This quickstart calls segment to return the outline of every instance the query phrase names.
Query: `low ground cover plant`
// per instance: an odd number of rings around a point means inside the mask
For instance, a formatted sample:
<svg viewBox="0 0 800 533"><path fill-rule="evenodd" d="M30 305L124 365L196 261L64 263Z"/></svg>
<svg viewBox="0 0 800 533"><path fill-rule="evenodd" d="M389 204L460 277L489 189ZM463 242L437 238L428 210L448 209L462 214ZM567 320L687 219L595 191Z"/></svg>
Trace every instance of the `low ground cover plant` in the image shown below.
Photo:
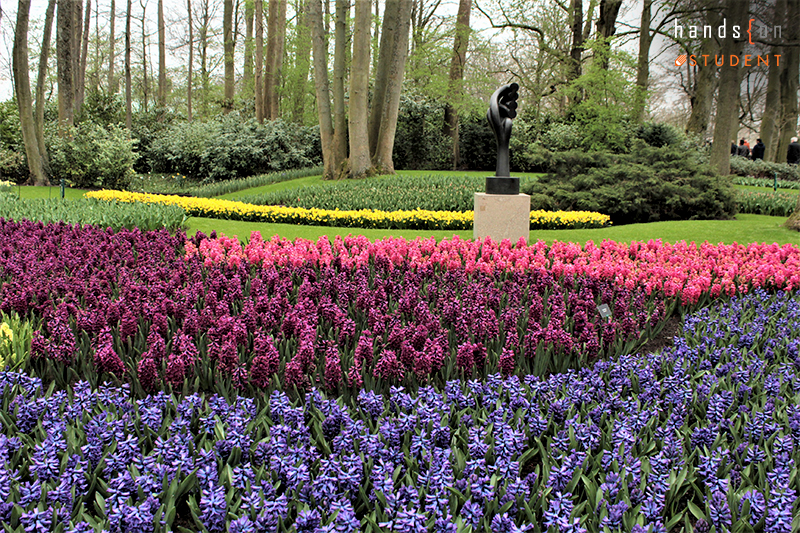
<svg viewBox="0 0 800 533"><path fill-rule="evenodd" d="M738 176L733 180L734 184L741 185L773 188L776 183L773 178L755 178L747 176ZM777 189L790 189L795 190L800 189L800 181L792 181L777 179Z"/></svg>
<svg viewBox="0 0 800 533"><path fill-rule="evenodd" d="M256 205L236 201L207 198L191 198L174 195L157 195L108 190L86 192L88 198L134 203L174 205L182 208L190 215L235 220L345 227L395 229L461 230L473 228L473 212L412 210L402 211L384 211L368 209L351 211L312 209L266 205ZM531 229L564 229L597 228L609 225L609 217L600 213L575 211L565 212L554 212L537 210L530 213Z"/></svg>
<svg viewBox="0 0 800 533"><path fill-rule="evenodd" d="M186 222L186 213L182 208L172 205L151 205L112 201L108 202L94 199L77 199L66 202L58 198L46 199L20 199L11 194L0 194L0 214L5 220L51 222L62 222L66 224L91 225L117 230L123 228L139 228L144 231L165 228L172 231L184 227Z"/></svg>
<svg viewBox="0 0 800 533"><path fill-rule="evenodd" d="M744 176L752 178L768 180L772 181L777 175L778 181L800 182L800 172L798 172L797 166L786 163L778 163L761 160L751 160L744 157L732 156L730 161L731 173L738 176Z"/></svg>
<svg viewBox="0 0 800 533"><path fill-rule="evenodd" d="M259 205L279 205L309 209L346 210L374 209L384 211L412 210L419 209L433 211L472 211L474 206L474 193L485 191L485 177L473 176L450 177L433 174L429 176L396 176L374 179L337 181L295 189L291 189L264 194L243 196L236 199L242 202ZM523 178L523 184L531 180Z"/></svg>
<svg viewBox="0 0 800 533"><path fill-rule="evenodd" d="M787 533L798 529L796 468L800 453L800 415L793 401L800 383L797 364L800 329L800 301L790 293L757 291L687 316L675 344L660 353L632 355L546 378L491 375L484 382L455 380L441 388L421 387L415 395L395 386L384 397L364 390L351 403L314 389L297 401L278 391L260 399L158 394L137 400L126 387L106 385L93 389L85 380L64 391L47 390L38 378L0 372L2 448L0 520L8 527L39 533L62 527L71 531L287 531L475 531L576 532L759 531Z"/></svg>

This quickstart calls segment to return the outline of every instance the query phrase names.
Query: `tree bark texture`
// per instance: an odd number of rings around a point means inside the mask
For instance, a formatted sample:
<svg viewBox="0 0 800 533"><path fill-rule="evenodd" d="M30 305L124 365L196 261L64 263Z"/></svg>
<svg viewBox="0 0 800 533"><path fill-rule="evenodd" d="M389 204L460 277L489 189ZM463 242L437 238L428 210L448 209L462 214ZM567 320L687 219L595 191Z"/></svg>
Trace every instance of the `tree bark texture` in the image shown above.
<svg viewBox="0 0 800 533"><path fill-rule="evenodd" d="M259 123L263 122L264 116L263 77L263 0L254 0L255 16L255 62L254 85L255 114Z"/></svg>
<svg viewBox="0 0 800 533"><path fill-rule="evenodd" d="M323 156L323 179L330 179L334 177L336 167L335 162L333 139L333 125L331 117L330 92L327 63L328 57L322 11L322 0L307 0L307 13L310 30L313 55L313 68L314 80Z"/></svg>
<svg viewBox="0 0 800 533"><path fill-rule="evenodd" d="M339 166L347 157L347 122L344 95L344 83L346 71L346 63L347 49L346 45L347 31L347 21L349 6L349 0L336 0L334 30L334 37L335 41L334 48L333 77L333 121L334 129L333 150L335 166L338 172Z"/></svg>
<svg viewBox="0 0 800 533"><path fill-rule="evenodd" d="M690 99L691 111L686 127L687 133L695 134L701 137L706 137L709 127L714 94L717 81L716 76L718 68L714 63L707 66L698 67L693 89ZM707 39L702 42L699 57L706 55L712 56L717 51L715 41L711 39Z"/></svg>
<svg viewBox="0 0 800 533"><path fill-rule="evenodd" d="M718 98L713 141L710 160L711 165L722 175L728 175L730 171L730 144L738 132L734 131L733 116L738 113L737 99L739 95L741 78L739 66L731 66L728 60L720 69ZM729 0L727 8L725 12L728 17L728 24L746 27L750 0ZM730 33L727 38L723 41L721 53L728 57L741 55L746 38L734 39Z"/></svg>
<svg viewBox="0 0 800 533"><path fill-rule="evenodd" d="M36 137L40 155L43 162L45 172L49 179L50 173L49 162L46 149L44 135L44 97L48 68L48 62L52 29L56 0L49 0L45 16L45 21L42 45L39 62L36 91L35 124Z"/></svg>
<svg viewBox="0 0 800 533"><path fill-rule="evenodd" d="M23 140L30 174L29 181L36 185L50 185L43 165L34 124L32 96L30 86L28 63L28 49L27 42L30 4L30 0L19 0L17 13L17 17L12 54L12 66L14 77L14 82Z"/></svg>
<svg viewBox="0 0 800 533"><path fill-rule="evenodd" d="M79 113L85 98L85 84L90 28L91 4L91 0L87 0L84 17L81 50L78 75L76 86L76 93L75 114Z"/></svg>
<svg viewBox="0 0 800 533"><path fill-rule="evenodd" d="M769 161L776 161L780 116L781 118L781 68L776 60L772 60L769 65L767 86L764 109L761 119L760 136L765 146L764 160ZM785 18L787 4L786 0L778 0L775 6L773 21L775 25L782 25ZM783 47L776 43L771 50L773 57L777 55L783 56Z"/></svg>
<svg viewBox="0 0 800 533"><path fill-rule="evenodd" d="M388 1L384 10L383 26L381 33L381 39L373 92L371 107L368 123L368 131L371 157L374 157L376 152L381 119L386 98L386 92L393 49L399 25L399 9L401 1Z"/></svg>
<svg viewBox="0 0 800 533"><path fill-rule="evenodd" d="M188 25L189 35L189 54L188 63L187 86L187 119L190 123L192 120L192 92L193 70L194 37L193 32L192 9L191 0L187 0Z"/></svg>
<svg viewBox="0 0 800 533"><path fill-rule="evenodd" d="M125 74L126 110L126 126L129 131L132 126L132 78L131 71L132 67L131 60L131 22L132 0L127 0L126 19L125 48Z"/></svg>
<svg viewBox="0 0 800 533"><path fill-rule="evenodd" d="M639 40L639 46L637 68L636 88L633 117L636 122L641 123L644 119L646 109L648 85L649 81L649 54L651 42L650 29L652 0L643 0L642 14L640 19Z"/></svg>
<svg viewBox="0 0 800 533"><path fill-rule="evenodd" d="M599 45L600 61L601 67L607 71L609 65L611 49L610 40L616 31L616 21L623 0L601 0L597 25Z"/></svg>
<svg viewBox="0 0 800 533"><path fill-rule="evenodd" d="M159 64L158 85L157 98L159 110L159 121L163 121L163 110L166 106L167 89L166 66L166 43L165 26L163 4L163 0L158 0L158 34Z"/></svg>
<svg viewBox="0 0 800 533"><path fill-rule="evenodd" d="M463 96L463 89L462 84L470 31L470 22L471 0L460 0L456 21L456 32L454 42L449 75L449 101L445 104L444 117L444 126L443 131L445 135L449 135L452 141L452 168L457 170L460 166L459 125L459 110Z"/></svg>
<svg viewBox="0 0 800 533"><path fill-rule="evenodd" d="M242 87L241 92L245 98L249 98L252 94L253 74L253 39L254 5L253 0L245 0L245 31L244 54L244 67L242 81Z"/></svg>
<svg viewBox="0 0 800 533"><path fill-rule="evenodd" d="M233 32L233 0L224 0L223 29L224 51L224 91L223 112L228 113L233 109L234 87L234 55Z"/></svg>
<svg viewBox="0 0 800 533"><path fill-rule="evenodd" d="M140 0L140 6L142 7L141 28L142 61L142 88L143 92L142 97L142 103L143 111L147 114L148 107L149 85L148 78L147 55L146 13L146 8L147 4L146 0Z"/></svg>
<svg viewBox="0 0 800 533"><path fill-rule="evenodd" d="M406 61L408 54L410 22L411 14L411 1L400 1L398 30L394 38L387 85L385 92L386 96L382 111L374 161L374 165L380 173L391 174L395 172L393 164L393 149L398 117L400 99Z"/></svg>
<svg viewBox="0 0 800 533"><path fill-rule="evenodd" d="M295 38L295 68L296 72L295 83L291 90L292 98L292 121L298 124L302 124L304 120L305 102L306 98L308 75L310 64L311 43L306 12L306 0L298 0L297 7Z"/></svg>
<svg viewBox="0 0 800 533"><path fill-rule="evenodd" d="M787 0L786 25L788 32L788 42L784 49L784 54L781 58L781 63L785 65L780 77L780 97L782 114L779 126L780 130L776 151L775 162L786 162L788 146L792 137L797 136L798 108L797 90L800 83L798 79L800 68L800 29L798 25L800 21L800 0Z"/></svg>
<svg viewBox="0 0 800 533"><path fill-rule="evenodd" d="M116 94L117 90L117 83L114 72L115 52L115 25L116 11L115 0L111 0L110 11L109 15L110 19L109 38L109 52L108 75L108 80L107 82L109 94Z"/></svg>
<svg viewBox="0 0 800 533"><path fill-rule="evenodd" d="M74 99L73 54L74 50L73 41L74 33L72 27L74 7L71 3L59 3L57 10L57 67L59 124L62 135L74 124Z"/></svg>
<svg viewBox="0 0 800 533"><path fill-rule="evenodd" d="M286 10L286 0L270 0L269 5L268 30L267 56L266 61L264 108L266 116L270 119L275 119L279 117L279 97L278 90L280 83L280 74L282 63L285 38Z"/></svg>
<svg viewBox="0 0 800 533"><path fill-rule="evenodd" d="M365 1L355 2L355 8L353 42L349 107L349 177L356 178L361 178L372 174L368 130L368 101L369 79L370 53L371 4Z"/></svg>

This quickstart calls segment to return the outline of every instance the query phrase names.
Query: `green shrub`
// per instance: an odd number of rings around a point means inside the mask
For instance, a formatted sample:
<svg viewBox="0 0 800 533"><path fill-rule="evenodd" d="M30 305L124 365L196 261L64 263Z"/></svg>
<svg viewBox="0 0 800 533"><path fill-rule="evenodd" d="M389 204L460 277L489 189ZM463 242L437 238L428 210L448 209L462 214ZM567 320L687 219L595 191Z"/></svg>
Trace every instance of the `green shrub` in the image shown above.
<svg viewBox="0 0 800 533"><path fill-rule="evenodd" d="M51 137L49 151L52 174L55 182L64 177L71 186L79 188L101 188L126 189L133 175L133 165L135 158L133 149L134 141L130 139L126 130L113 124L107 128L90 122L84 122L71 129L68 135Z"/></svg>
<svg viewBox="0 0 800 533"><path fill-rule="evenodd" d="M179 173L197 181L214 181L234 179L270 172L321 165L321 150L318 127L303 127L277 120L260 124L254 119L244 120L235 112L206 122L175 123L156 137L145 156L149 162L152 171L162 173Z"/></svg>
<svg viewBox="0 0 800 533"><path fill-rule="evenodd" d="M739 212L744 213L786 217L792 214L797 206L798 198L798 194L769 192L747 191L737 191L736 198Z"/></svg>
<svg viewBox="0 0 800 533"><path fill-rule="evenodd" d="M419 177L403 176L382 177L359 180L329 182L297 189L289 189L272 193L241 197L236 200L259 205L283 205L289 207L350 210L371 209L385 211L412 210L417 209L436 211L471 211L474 206L474 193L485 190L485 178L474 176L450 177L432 175Z"/></svg>
<svg viewBox="0 0 800 533"><path fill-rule="evenodd" d="M582 138L579 127L575 124L553 123L548 130L544 132L539 140L543 147L551 151L564 151L573 150L581 147L582 143Z"/></svg>
<svg viewBox="0 0 800 533"><path fill-rule="evenodd" d="M21 184L28 180L29 174L29 170L27 164L27 160L24 153L11 150L0 145L0 179L11 181L12 183Z"/></svg>
<svg viewBox="0 0 800 533"><path fill-rule="evenodd" d="M740 176L747 176L760 179L774 180L776 173L778 180L800 182L800 170L797 165L790 165L787 163L777 163L760 160L751 160L744 157L736 156L732 156L730 160L731 173Z"/></svg>
<svg viewBox="0 0 800 533"><path fill-rule="evenodd" d="M84 198L66 201L59 199L19 199L12 195L0 195L0 216L9 220L21 220L40 221L45 223L62 221L69 224L93 225L116 230L123 228L131 229L138 228L144 231L166 228L172 230L184 228L187 214L180 207L155 204L112 202Z"/></svg>
<svg viewBox="0 0 800 533"><path fill-rule="evenodd" d="M550 210L581 210L594 211L609 215L615 225L668 220L727 219L736 213L734 191L730 179L717 176L708 165L699 162L678 147L654 148L637 141L631 154L622 154L566 152L552 155L551 173L521 188L532 197L531 208Z"/></svg>
<svg viewBox="0 0 800 533"><path fill-rule="evenodd" d="M670 124L649 122L639 126L636 132L636 137L642 140L650 146L659 147L676 144L681 141L684 134Z"/></svg>

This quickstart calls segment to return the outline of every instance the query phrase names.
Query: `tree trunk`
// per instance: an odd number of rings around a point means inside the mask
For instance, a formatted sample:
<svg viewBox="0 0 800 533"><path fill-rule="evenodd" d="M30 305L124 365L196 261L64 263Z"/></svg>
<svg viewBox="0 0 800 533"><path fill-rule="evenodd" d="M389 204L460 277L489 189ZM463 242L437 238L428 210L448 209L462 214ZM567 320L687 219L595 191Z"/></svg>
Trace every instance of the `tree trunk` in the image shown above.
<svg viewBox="0 0 800 533"><path fill-rule="evenodd" d="M310 27L313 59L314 80L323 156L323 179L332 179L336 170L333 139L333 125L331 117L330 92L327 63L328 57L322 11L322 0L307 0L307 7L308 22Z"/></svg>
<svg viewBox="0 0 800 533"><path fill-rule="evenodd" d="M788 46L784 46L784 54L781 58L781 63L785 62L780 78L780 99L782 112L780 126L780 132L776 149L775 161L780 163L786 162L788 146L792 137L797 136L798 106L797 94L799 82L798 75L800 68L800 29L797 25L800 21L800 0L787 0L786 23L788 30Z"/></svg>
<svg viewBox="0 0 800 533"><path fill-rule="evenodd" d="M386 91L386 100L383 108L375 158L375 166L381 174L395 174L393 163L393 149L398 117L400 99L406 61L408 54L410 21L411 13L411 3L406 1L401 3L399 14L399 24L397 33L394 40L392 57L389 70L389 74Z"/></svg>
<svg viewBox="0 0 800 533"><path fill-rule="evenodd" d="M373 173L369 149L368 122L368 103L370 50L371 4L365 1L355 2L353 44L349 107L349 149L350 153L348 177L357 178L365 177Z"/></svg>
<svg viewBox="0 0 800 533"><path fill-rule="evenodd" d="M223 30L224 48L224 93L223 112L228 113L233 109L234 87L234 72L233 27L233 0L224 0Z"/></svg>
<svg viewBox="0 0 800 533"><path fill-rule="evenodd" d="M146 22L146 12L147 0L140 0L140 4L142 8L141 28L142 32L141 34L142 40L142 71L143 80L142 82L143 94L142 107L145 114L148 110L149 82L148 81L147 58L147 45Z"/></svg>
<svg viewBox="0 0 800 533"><path fill-rule="evenodd" d="M740 90L740 66L730 66L731 61L727 61L720 69L718 101L710 163L722 175L728 175L730 171L730 144L736 133L733 124L734 116L738 111L737 100ZM725 12L728 17L728 24L746 27L750 0L729 0ZM742 53L745 39L734 39L731 31L723 41L721 53L727 57L738 56Z"/></svg>
<svg viewBox="0 0 800 533"><path fill-rule="evenodd" d="M691 113L686 126L686 133L695 134L701 137L706 137L709 126L715 88L717 82L716 75L718 68L715 63L711 62L698 68L693 89L693 93L690 98ZM705 55L712 57L717 50L714 39L708 39L702 42L699 58Z"/></svg>
<svg viewBox="0 0 800 533"><path fill-rule="evenodd" d="M201 61L201 80L202 94L201 111L203 117L207 116L208 112L209 77L208 64L208 36L210 21L210 12L209 1L205 0L202 5L202 23L200 27L200 38L199 42Z"/></svg>
<svg viewBox="0 0 800 533"><path fill-rule="evenodd" d="M784 227L797 231L800 231L800 195L798 195L798 200L795 208L793 212L785 223L784 222Z"/></svg>
<svg viewBox="0 0 800 533"><path fill-rule="evenodd" d="M567 80L568 83L579 78L581 74L582 56L584 47L583 20L583 7L582 0L573 0L572 5L572 41L570 51L570 58L571 60Z"/></svg>
<svg viewBox="0 0 800 533"><path fill-rule="evenodd" d="M277 119L279 115L279 99L278 90L280 83L280 73L282 65L283 51L285 40L286 8L286 0L270 0L269 5L267 55L264 96L264 107L265 115L270 119Z"/></svg>
<svg viewBox="0 0 800 533"><path fill-rule="evenodd" d="M633 114L634 120L638 123L643 122L646 110L647 96L647 92L649 80L649 54L651 42L650 29L652 0L644 0L640 22L639 37L639 46L637 68L636 89Z"/></svg>
<svg viewBox="0 0 800 533"><path fill-rule="evenodd" d="M334 47L333 78L333 119L334 129L333 150L335 167L338 174L341 163L347 158L347 122L344 95L344 85L347 49L346 45L347 31L347 21L349 6L349 0L336 0L334 31L335 42Z"/></svg>
<svg viewBox="0 0 800 533"><path fill-rule="evenodd" d="M401 0L387 3L384 9L383 27L381 31L381 39L373 92L370 115L368 125L368 131L371 157L374 158L377 147L380 125L383 113L383 109L386 99L386 91L388 83L390 66L392 60L393 50L398 30Z"/></svg>
<svg viewBox="0 0 800 533"><path fill-rule="evenodd" d="M470 31L470 20L471 0L460 0L456 22L456 30L449 74L449 94L450 100L445 104L443 133L451 137L453 153L452 160L452 166L454 170L459 168L461 164L460 157L459 134L459 110L463 96L463 76Z"/></svg>
<svg viewBox="0 0 800 533"><path fill-rule="evenodd" d="M73 35L72 24L74 13L74 5L67 3L59 3L57 11L57 66L58 88L59 125L62 136L74 123L74 96L73 57L74 47L72 41Z"/></svg>
<svg viewBox="0 0 800 533"><path fill-rule="evenodd" d="M94 54L92 78L92 88L95 93L100 89L101 52L100 54L101 42L99 27L99 0L95 4L95 37Z"/></svg>
<svg viewBox="0 0 800 533"><path fill-rule="evenodd" d="M132 67L131 60L131 22L132 0L127 0L126 21L125 46L125 79L126 85L125 89L126 93L126 126L129 131L132 127L132 78L131 71Z"/></svg>
<svg viewBox="0 0 800 533"><path fill-rule="evenodd" d="M243 100L249 100L252 96L253 72L253 29L254 7L253 0L245 0L245 28L244 57L244 65L241 94Z"/></svg>
<svg viewBox="0 0 800 533"><path fill-rule="evenodd" d="M192 95L193 67L194 37L193 32L192 11L191 0L187 0L188 23L189 29L189 55L188 64L187 87L187 119L190 123L193 119L192 114Z"/></svg>
<svg viewBox="0 0 800 533"><path fill-rule="evenodd" d="M254 88L255 112L258 122L262 123L265 115L264 110L263 71L263 0L255 0L255 71Z"/></svg>
<svg viewBox="0 0 800 533"><path fill-rule="evenodd" d="M49 178L50 171L44 136L44 95L48 69L48 61L53 22L56 0L49 0L48 6L46 11L44 31L38 71L36 91L35 126L36 137L40 155L43 162L45 173Z"/></svg>
<svg viewBox="0 0 800 533"><path fill-rule="evenodd" d="M73 50L72 57L73 63L72 68L75 105L75 114L79 113L77 107L80 65L81 63L80 55L81 51L82 23L82 0L74 0L71 2L73 7L72 18L72 42Z"/></svg>
<svg viewBox="0 0 800 533"><path fill-rule="evenodd" d="M298 124L302 124L304 120L308 75L310 66L310 52L311 44L308 23L305 14L306 9L305 4L305 0L298 0L297 5L296 25L295 60L295 83L291 91L292 97L292 121Z"/></svg>
<svg viewBox="0 0 800 533"><path fill-rule="evenodd" d="M76 92L75 113L78 114L83 104L85 96L85 77L86 71L90 30L91 0L87 0L84 18L82 40L78 76L76 84Z"/></svg>
<svg viewBox="0 0 800 533"><path fill-rule="evenodd" d="M761 118L760 137L765 146L764 161L776 161L777 147L779 140L779 130L781 98L781 67L774 58L779 55L785 60L783 49L778 43L771 48L772 59L769 66L767 87L763 114ZM787 4L786 0L778 0L775 6L773 21L775 25L781 25L785 21Z"/></svg>
<svg viewBox="0 0 800 533"><path fill-rule="evenodd" d="M115 23L116 13L115 0L111 0L110 13L109 46L108 86L109 94L116 94L117 90L117 82L114 73L115 49Z"/></svg>
<svg viewBox="0 0 800 533"><path fill-rule="evenodd" d="M49 181L44 168L35 129L33 113L33 105L29 79L28 60L28 49L27 44L30 0L19 0L14 41L12 52L12 65L14 76L14 82L24 146L30 174L29 181L36 185L49 185Z"/></svg>
<svg viewBox="0 0 800 533"><path fill-rule="evenodd" d="M167 86L166 69L166 58L165 27L163 7L163 0L158 0L158 36L159 42L158 46L159 50L158 92L157 96L159 112L159 121L163 121L164 108L166 107Z"/></svg>
<svg viewBox="0 0 800 533"><path fill-rule="evenodd" d="M607 70L609 66L610 54L611 52L610 39L614 34L616 30L616 21L621 6L622 0L601 0L598 20L597 25L599 46L595 53L599 52L601 68Z"/></svg>

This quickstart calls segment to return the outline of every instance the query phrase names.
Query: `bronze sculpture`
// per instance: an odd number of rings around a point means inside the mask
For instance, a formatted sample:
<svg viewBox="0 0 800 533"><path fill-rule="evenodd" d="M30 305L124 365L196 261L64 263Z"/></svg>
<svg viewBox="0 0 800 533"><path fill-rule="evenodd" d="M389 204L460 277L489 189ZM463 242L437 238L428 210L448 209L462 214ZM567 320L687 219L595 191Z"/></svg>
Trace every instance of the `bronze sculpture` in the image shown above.
<svg viewBox="0 0 800 533"><path fill-rule="evenodd" d="M516 117L519 84L512 83L503 86L496 90L491 97L490 104L487 114L487 119L495 135L497 143L497 160L495 176L486 178L486 194L519 194L519 179L510 176L509 144L512 126L512 119Z"/></svg>

